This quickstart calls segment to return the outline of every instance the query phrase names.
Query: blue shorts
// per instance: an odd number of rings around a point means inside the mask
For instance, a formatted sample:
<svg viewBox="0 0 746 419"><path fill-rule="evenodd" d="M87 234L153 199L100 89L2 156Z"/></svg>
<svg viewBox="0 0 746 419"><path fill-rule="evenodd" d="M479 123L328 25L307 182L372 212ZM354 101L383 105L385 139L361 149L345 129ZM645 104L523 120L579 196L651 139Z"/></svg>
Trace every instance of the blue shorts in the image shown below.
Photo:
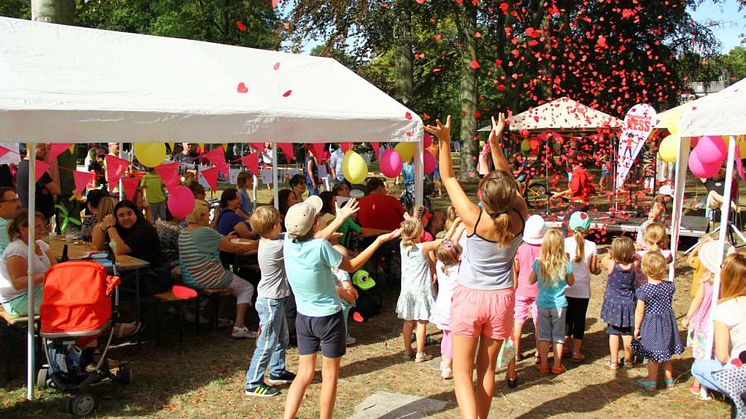
<svg viewBox="0 0 746 419"><path fill-rule="evenodd" d="M538 333L539 341L543 341L557 343L564 343L565 339L565 320L567 308L566 307L556 308L546 308L538 307Z"/></svg>
<svg viewBox="0 0 746 419"><path fill-rule="evenodd" d="M439 165L440 164L436 163L435 169L433 173L433 179L436 180L440 180L441 178L440 172Z"/></svg>
<svg viewBox="0 0 746 419"><path fill-rule="evenodd" d="M337 358L343 356L346 352L346 330L342 310L329 316L317 317L306 316L300 313L297 314L296 321L296 329L298 345L298 353L301 355L309 355L317 353L320 350L323 356L329 358Z"/></svg>
<svg viewBox="0 0 746 419"><path fill-rule="evenodd" d="M629 336L633 335L633 328L631 327L621 327L608 324L607 330L607 334L612 335L616 335Z"/></svg>

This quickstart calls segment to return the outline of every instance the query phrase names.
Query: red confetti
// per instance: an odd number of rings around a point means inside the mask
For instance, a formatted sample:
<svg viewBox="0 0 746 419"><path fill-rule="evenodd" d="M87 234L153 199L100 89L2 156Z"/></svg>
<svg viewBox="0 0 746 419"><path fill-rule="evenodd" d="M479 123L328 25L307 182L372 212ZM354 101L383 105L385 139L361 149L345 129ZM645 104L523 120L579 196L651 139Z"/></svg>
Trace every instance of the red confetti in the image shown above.
<svg viewBox="0 0 746 419"><path fill-rule="evenodd" d="M244 82L240 82L237 87L237 92L243 94L247 93L248 91L248 89Z"/></svg>
<svg viewBox="0 0 746 419"><path fill-rule="evenodd" d="M292 90L288 90L281 96L285 97L289 97L292 93Z"/></svg>
<svg viewBox="0 0 746 419"><path fill-rule="evenodd" d="M411 120L412 118L412 114L410 112L406 112L405 114L405 118L408 120Z"/></svg>
<svg viewBox="0 0 746 419"><path fill-rule="evenodd" d="M274 70L278 70L280 67L280 63L278 62L276 62L273 67Z"/></svg>
<svg viewBox="0 0 746 419"><path fill-rule="evenodd" d="M280 2L280 0L272 0L272 4L271 2L272 8L278 7L277 6Z"/></svg>
<svg viewBox="0 0 746 419"><path fill-rule="evenodd" d="M480 66L480 65L476 59L473 59L470 64L470 67L475 70L481 67Z"/></svg>
<svg viewBox="0 0 746 419"><path fill-rule="evenodd" d="M237 20L236 23L236 25L239 31L244 32L246 32L247 28L240 20Z"/></svg>

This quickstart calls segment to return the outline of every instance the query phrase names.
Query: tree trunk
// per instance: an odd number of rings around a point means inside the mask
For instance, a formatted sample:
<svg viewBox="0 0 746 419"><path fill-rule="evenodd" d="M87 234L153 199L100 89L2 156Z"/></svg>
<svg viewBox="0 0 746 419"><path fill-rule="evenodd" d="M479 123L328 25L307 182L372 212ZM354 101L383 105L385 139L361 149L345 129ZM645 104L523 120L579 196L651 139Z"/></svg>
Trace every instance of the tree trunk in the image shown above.
<svg viewBox="0 0 746 419"><path fill-rule="evenodd" d="M475 38L477 10L470 2L463 2L462 6L458 7L459 13L457 20L458 24L459 39L461 44L461 77L459 91L461 115L462 115L459 138L463 143L461 150L461 171L459 177L462 182L476 179L476 165L479 149L479 143L475 140L476 128L476 120L474 114L477 109L477 70L471 68L472 60L476 60L477 56Z"/></svg>
<svg viewBox="0 0 746 419"><path fill-rule="evenodd" d="M42 22L63 24L70 25L74 25L75 21L75 0L31 0L31 10L32 20Z"/></svg>
<svg viewBox="0 0 746 419"><path fill-rule="evenodd" d="M75 191L75 187L73 173L76 169L76 158L70 151L66 151L57 157L56 162L49 162L51 171L56 172L52 175L59 183L61 189L61 193L57 199L57 203L65 207L71 218L80 219L80 202L76 199L71 199ZM69 25L75 25L75 0L31 0L31 6L32 20L37 21ZM58 214L57 218L56 229L57 233L65 233L58 230L62 220ZM73 224L69 224L74 229L79 230L79 227Z"/></svg>
<svg viewBox="0 0 746 419"><path fill-rule="evenodd" d="M411 25L411 0L398 0L395 5L397 16L394 30L395 54L395 63L396 75L395 82L397 99L407 106L412 106L413 98L413 70L412 43L410 27Z"/></svg>

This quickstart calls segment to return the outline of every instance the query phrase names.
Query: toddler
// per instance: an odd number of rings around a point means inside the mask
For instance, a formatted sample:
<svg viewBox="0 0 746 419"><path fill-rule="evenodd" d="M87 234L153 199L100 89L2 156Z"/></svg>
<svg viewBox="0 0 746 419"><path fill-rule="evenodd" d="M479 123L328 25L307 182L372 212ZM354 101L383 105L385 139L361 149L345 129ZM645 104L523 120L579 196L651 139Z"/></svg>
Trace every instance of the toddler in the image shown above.
<svg viewBox="0 0 746 419"><path fill-rule="evenodd" d="M587 307L589 303L591 274L600 274L597 258L597 247L595 243L586 239L586 234L590 226L590 218L586 212L575 212L570 217L569 226L574 235L565 239L565 248L572 262L575 281L566 291L568 307L566 315L566 341L572 352L572 362L580 362L586 357L582 352L582 344L584 336Z"/></svg>
<svg viewBox="0 0 746 419"><path fill-rule="evenodd" d="M656 390L658 372L662 364L664 371L664 382L667 388L673 387L672 355L683 353L684 349L679 336L676 319L672 307L672 302L675 289L674 283L666 280L668 272L667 263L664 256L658 251L652 251L645 254L642 260L642 270L648 279L647 283L639 287L636 292L637 302L635 316L634 340L632 345L636 353L648 359L648 376L638 378L637 385L648 390Z"/></svg>
<svg viewBox="0 0 746 419"><path fill-rule="evenodd" d="M425 352L426 328L431 309L434 304L431 287L431 278L429 253L436 250L442 241L438 240L422 243L419 240L424 229L419 218L405 214L405 219L401 224L401 242L400 246L401 256L401 291L397 303L396 310L398 317L404 320L403 327L403 336L406 359L412 358L413 353L411 346L412 332L416 322L416 341L417 349L414 362L423 362L433 358Z"/></svg>
<svg viewBox="0 0 746 419"><path fill-rule="evenodd" d="M459 241L464 230L459 218L451 225L443 240L436 250L437 261L436 266L436 273L438 285L438 295L433 307L429 321L442 331L441 350L442 360L440 365L441 373L441 382L452 377L452 340L450 324L451 299L456 286L462 248Z"/></svg>
<svg viewBox="0 0 746 419"><path fill-rule="evenodd" d="M549 229L544 236L539 257L533 262L529 282L538 284L537 306L538 310L539 332L540 373L546 374L550 371L548 367L548 359L549 345L554 343L554 361L551 370L551 374L559 374L565 371L562 360L565 332L565 318L567 306L565 291L569 285L574 284L573 265L569 260L565 251L563 235L556 229Z"/></svg>
<svg viewBox="0 0 746 419"><path fill-rule="evenodd" d="M623 236L614 239L611 244L609 257L602 260L602 266L610 272L607 281L607 285L601 310L601 319L608 324L607 331L609 336L610 358L606 365L612 369L618 369L620 364L628 368L633 367L631 346L634 322L635 300L635 282L637 274L635 251L634 243L629 237ZM624 351L624 357L620 363L618 356L620 337L623 343Z"/></svg>
<svg viewBox="0 0 746 419"><path fill-rule="evenodd" d="M342 312L346 333L345 343L348 346L356 344L356 339L350 336L349 332L348 321L350 308L355 306L355 302L358 297L358 291L352 286L350 273L340 269L338 267L333 269L337 282L336 290L342 305ZM349 257L350 256L347 249L343 246L339 245L335 245L332 247L345 257Z"/></svg>

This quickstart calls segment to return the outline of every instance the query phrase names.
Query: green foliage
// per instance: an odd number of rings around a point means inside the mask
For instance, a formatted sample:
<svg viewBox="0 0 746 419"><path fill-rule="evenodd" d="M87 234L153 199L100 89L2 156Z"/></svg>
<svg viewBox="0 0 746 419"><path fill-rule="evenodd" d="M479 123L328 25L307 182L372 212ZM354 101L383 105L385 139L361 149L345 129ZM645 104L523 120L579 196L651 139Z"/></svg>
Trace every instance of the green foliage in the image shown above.
<svg viewBox="0 0 746 419"><path fill-rule="evenodd" d="M77 0L77 23L82 26L145 34L182 38L266 49L278 49L280 41L278 33L279 20L269 1L261 0L96 0L87 1ZM239 30L237 20L247 27L245 32Z"/></svg>
<svg viewBox="0 0 746 419"><path fill-rule="evenodd" d="M23 19L30 19L30 0L2 0L0 3L0 16Z"/></svg>

